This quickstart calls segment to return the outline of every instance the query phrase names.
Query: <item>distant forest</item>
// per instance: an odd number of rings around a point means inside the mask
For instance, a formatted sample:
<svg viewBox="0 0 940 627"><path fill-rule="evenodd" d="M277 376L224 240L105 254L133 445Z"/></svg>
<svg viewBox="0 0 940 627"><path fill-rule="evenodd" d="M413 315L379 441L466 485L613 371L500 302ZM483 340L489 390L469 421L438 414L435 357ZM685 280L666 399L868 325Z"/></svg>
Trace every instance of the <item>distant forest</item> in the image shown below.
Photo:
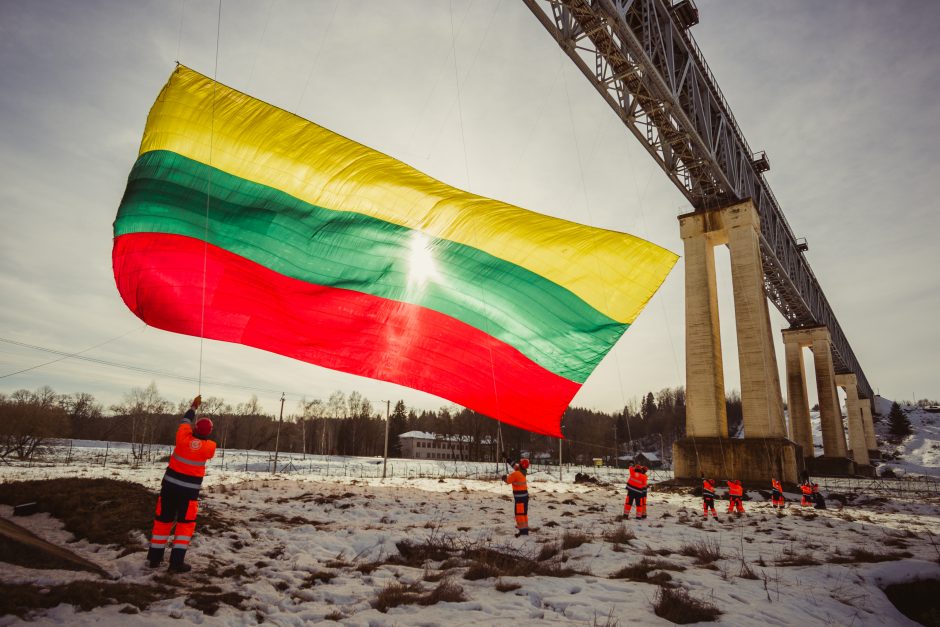
<svg viewBox="0 0 940 627"><path fill-rule="evenodd" d="M55 439L105 440L132 443L135 459L149 459L153 446L172 444L179 420L190 404L190 398L174 403L160 395L155 382L144 388L133 388L120 403L106 409L89 393L58 394L48 386L32 391L24 389L0 397L0 458L30 459ZM326 455L382 456L384 447L386 407L377 407L357 392L347 394L337 391L325 400L302 401L286 411L278 433L278 417L264 412L254 395L247 402L232 404L219 397L206 397L199 412L211 417L215 425L213 437L221 448L265 450ZM600 457L610 463L616 456L643 450L671 457L671 442L685 434L685 393L682 387L663 389L628 402L621 412L607 413L576 407L567 408L562 419L564 462L584 463ZM557 464L558 440L502 424L500 450L496 450L497 422L476 412L454 406L420 412L399 401L391 407L389 423L389 456L400 456L399 434L417 429L444 437L459 436L469 441L464 461L484 461L505 454L514 456L523 453ZM741 421L741 399L734 391L727 399L730 432L736 433Z"/></svg>

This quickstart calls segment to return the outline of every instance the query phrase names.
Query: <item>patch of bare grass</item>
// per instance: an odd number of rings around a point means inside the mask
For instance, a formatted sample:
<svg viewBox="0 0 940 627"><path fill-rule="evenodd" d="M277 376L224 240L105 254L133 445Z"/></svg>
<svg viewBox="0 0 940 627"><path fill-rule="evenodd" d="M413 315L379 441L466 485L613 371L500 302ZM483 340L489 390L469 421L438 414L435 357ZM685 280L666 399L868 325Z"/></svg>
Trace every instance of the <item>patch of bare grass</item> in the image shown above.
<svg viewBox="0 0 940 627"><path fill-rule="evenodd" d="M653 605L654 613L658 616L676 624L685 624L715 621L722 612L711 603L694 598L683 588L669 588L661 585Z"/></svg>
<svg viewBox="0 0 940 627"><path fill-rule="evenodd" d="M337 576L337 573L330 571L315 570L308 573L305 578L304 583L305 587L310 587L314 586L319 582L328 583Z"/></svg>
<svg viewBox="0 0 940 627"><path fill-rule="evenodd" d="M675 565L659 560L652 560L645 557L638 562L625 567L611 574L608 578L615 579L626 579L632 581L664 585L671 581L672 578L666 570L678 571L685 570L680 566Z"/></svg>
<svg viewBox="0 0 940 627"><path fill-rule="evenodd" d="M742 560L739 571L738 576L739 578L751 580L756 580L761 579L748 564Z"/></svg>
<svg viewBox="0 0 940 627"><path fill-rule="evenodd" d="M355 568L356 571L366 575L370 574L382 564L378 562L362 562L357 564Z"/></svg>
<svg viewBox="0 0 940 627"><path fill-rule="evenodd" d="M548 542L550 543L543 544L539 552L536 557L536 561L546 561L555 557L560 553L560 546L553 542Z"/></svg>
<svg viewBox="0 0 940 627"><path fill-rule="evenodd" d="M13 615L24 618L40 610L52 608L62 603L74 606L78 611L86 612L102 606L126 604L140 611L172 594L169 589L156 585L111 583L107 582L79 580L67 584L54 586L43 586L32 584L14 584L0 583L0 616Z"/></svg>
<svg viewBox="0 0 940 627"><path fill-rule="evenodd" d="M508 592L522 588L521 584L510 582L506 582L501 579L498 579L495 586L496 590L502 592Z"/></svg>
<svg viewBox="0 0 940 627"><path fill-rule="evenodd" d="M908 558L912 556L910 552L888 553L875 553L863 548L854 548L847 554L836 554L830 557L829 562L837 564L856 563L873 563L898 560Z"/></svg>
<svg viewBox="0 0 940 627"><path fill-rule="evenodd" d="M472 581L491 578L497 578L503 574L501 570L492 564L484 562L474 561L463 575L465 580Z"/></svg>
<svg viewBox="0 0 940 627"><path fill-rule="evenodd" d="M426 606L434 605L440 602L460 602L468 600L462 587L449 579L445 578L431 591L419 599L419 604Z"/></svg>
<svg viewBox="0 0 940 627"><path fill-rule="evenodd" d="M693 543L684 544L679 550L679 554L694 558L697 564L704 565L713 563L723 557L718 543L707 539L703 539Z"/></svg>
<svg viewBox="0 0 940 627"><path fill-rule="evenodd" d="M631 529L622 524L620 526L612 530L607 531L603 536L605 541L615 544L627 544L632 540L636 538L635 532Z"/></svg>
<svg viewBox="0 0 940 627"><path fill-rule="evenodd" d="M453 539L433 534L423 542L416 542L405 540L395 543L400 555L392 557L389 561L392 563L415 567L420 567L431 561L444 561L454 554L459 552L459 548Z"/></svg>
<svg viewBox="0 0 940 627"><path fill-rule="evenodd" d="M791 547L786 547L781 555L775 559L776 566L807 566L820 564L821 562L807 553L800 553L796 551Z"/></svg>
<svg viewBox="0 0 940 627"><path fill-rule="evenodd" d="M185 602L189 606L199 610L209 616L214 616L222 605L225 604L240 610L244 609L243 603L248 600L248 597L233 591L225 592L217 586L206 586L190 592Z"/></svg>
<svg viewBox="0 0 940 627"><path fill-rule="evenodd" d="M396 582L391 582L379 592L376 599L371 603L372 607L385 614L389 609L403 605L414 604L420 599L421 589L417 584L407 584Z"/></svg>
<svg viewBox="0 0 940 627"><path fill-rule="evenodd" d="M380 591L376 599L372 602L372 606L381 612L386 613L389 609L403 605L417 604L427 606L436 604L440 602L459 602L467 600L462 587L449 579L444 579L432 591L424 592L418 583L407 584L393 581Z"/></svg>
<svg viewBox="0 0 940 627"><path fill-rule="evenodd" d="M579 531L565 531L562 537L561 546L563 550L570 550L581 546L592 541L592 537L589 535Z"/></svg>

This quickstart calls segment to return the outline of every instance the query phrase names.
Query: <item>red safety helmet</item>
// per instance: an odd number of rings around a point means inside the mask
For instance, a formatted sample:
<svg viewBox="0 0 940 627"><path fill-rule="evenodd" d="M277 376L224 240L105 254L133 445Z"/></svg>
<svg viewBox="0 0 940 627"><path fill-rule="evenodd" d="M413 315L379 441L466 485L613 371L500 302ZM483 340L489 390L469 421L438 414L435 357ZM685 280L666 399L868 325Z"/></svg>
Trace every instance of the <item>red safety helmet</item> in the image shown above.
<svg viewBox="0 0 940 627"><path fill-rule="evenodd" d="M212 420L206 416L202 416L196 420L194 430L197 435L201 437L208 437L212 432L214 426Z"/></svg>
<svg viewBox="0 0 940 627"><path fill-rule="evenodd" d="M522 458L519 463L520 466L524 469L528 469L530 465L530 462L528 458Z"/></svg>

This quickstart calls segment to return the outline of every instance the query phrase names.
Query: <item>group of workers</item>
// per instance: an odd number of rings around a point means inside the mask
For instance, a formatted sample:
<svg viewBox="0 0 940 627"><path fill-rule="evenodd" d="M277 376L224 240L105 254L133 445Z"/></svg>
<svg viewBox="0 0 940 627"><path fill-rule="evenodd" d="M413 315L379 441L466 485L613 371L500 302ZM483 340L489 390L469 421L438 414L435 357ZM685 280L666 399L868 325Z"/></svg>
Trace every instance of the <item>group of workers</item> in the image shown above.
<svg viewBox="0 0 940 627"><path fill-rule="evenodd" d="M150 567L155 568L162 564L169 538L174 536L168 571L176 573L187 573L191 568L185 561L186 552L195 529L199 494L207 463L215 454L217 444L209 438L213 428L212 420L205 416L196 417L195 413L201 403L201 396L196 396L177 429L174 448L162 481L160 495L157 500L150 547L147 558ZM506 460L506 465L512 469L502 476L502 481L512 486L516 529L516 537L529 535L527 474L530 464L528 458L522 457L516 461ZM636 462L630 468L623 514L623 519L629 519L635 505L635 519L647 519L647 504L649 468ZM739 479L726 480L729 502L727 513L739 516L746 513L743 505L744 489ZM702 475L703 516L707 521L709 514L718 519L714 504L716 497L716 481ZM818 485L807 478L800 486L802 494L801 506L825 507ZM775 478L771 478L771 501L774 509L783 509L786 505L781 482Z"/></svg>
<svg viewBox="0 0 940 627"><path fill-rule="evenodd" d="M514 509L517 531L516 537L528 534L528 494L526 476L530 465L528 459L522 458L515 462L506 459L507 466L512 466L512 472L501 477L504 482L512 485L514 501ZM647 505L649 468L639 463L629 466L629 476L626 486L627 491L622 519L629 519L635 505L635 519L647 519ZM734 514L739 517L746 514L743 502L744 498L744 486L739 479L730 479L725 481L728 491L728 515ZM703 518L707 520L710 514L717 521L718 515L715 506L717 482L702 475ZM825 508L824 501L820 493L818 484L810 482L808 478L800 486L802 494L801 507ZM774 510L783 510L787 506L782 484L777 478L771 478L771 502Z"/></svg>

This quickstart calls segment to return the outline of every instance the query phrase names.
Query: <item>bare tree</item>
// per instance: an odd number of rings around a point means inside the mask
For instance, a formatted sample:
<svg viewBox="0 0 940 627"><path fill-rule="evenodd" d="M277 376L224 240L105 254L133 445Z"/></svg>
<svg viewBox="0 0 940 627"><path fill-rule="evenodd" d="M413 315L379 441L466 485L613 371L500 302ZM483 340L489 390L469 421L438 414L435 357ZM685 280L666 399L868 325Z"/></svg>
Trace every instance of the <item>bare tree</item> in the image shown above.
<svg viewBox="0 0 940 627"><path fill-rule="evenodd" d="M12 455L21 460L29 459L43 450L44 445L53 437L63 434L67 428L67 419L65 411L58 404L58 397L50 387L44 386L33 392L25 389L17 390L8 397L0 398L0 460Z"/></svg>
<svg viewBox="0 0 940 627"><path fill-rule="evenodd" d="M170 402L160 396L156 383L152 381L146 388L134 388L125 395L122 403L111 407L115 413L131 418L131 434L132 452L136 465L150 452L154 438L154 429L156 418L169 412L171 407Z"/></svg>

